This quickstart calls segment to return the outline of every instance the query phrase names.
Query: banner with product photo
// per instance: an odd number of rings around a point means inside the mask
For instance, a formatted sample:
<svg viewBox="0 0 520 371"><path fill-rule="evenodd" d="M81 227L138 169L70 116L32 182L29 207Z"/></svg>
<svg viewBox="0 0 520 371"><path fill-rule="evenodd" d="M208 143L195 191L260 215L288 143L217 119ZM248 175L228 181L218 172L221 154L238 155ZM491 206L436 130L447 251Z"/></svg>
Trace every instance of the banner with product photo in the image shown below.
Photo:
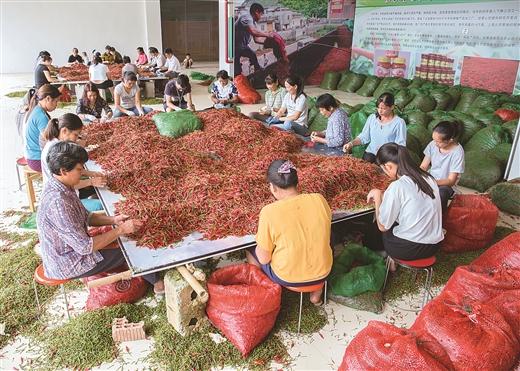
<svg viewBox="0 0 520 371"><path fill-rule="evenodd" d="M320 83L326 71L341 71L348 70L351 56L352 31L355 6L355 0L240 0L235 2L234 23L234 75L246 75L255 88L265 88L264 78L268 72L274 72L281 80L293 73L299 76L308 84L315 85Z"/></svg>
<svg viewBox="0 0 520 371"><path fill-rule="evenodd" d="M409 78L418 77L450 85L460 84L474 88L480 88L495 92L520 94L520 1L512 0L357 0L352 48L351 70L355 72L380 76L392 76Z"/></svg>

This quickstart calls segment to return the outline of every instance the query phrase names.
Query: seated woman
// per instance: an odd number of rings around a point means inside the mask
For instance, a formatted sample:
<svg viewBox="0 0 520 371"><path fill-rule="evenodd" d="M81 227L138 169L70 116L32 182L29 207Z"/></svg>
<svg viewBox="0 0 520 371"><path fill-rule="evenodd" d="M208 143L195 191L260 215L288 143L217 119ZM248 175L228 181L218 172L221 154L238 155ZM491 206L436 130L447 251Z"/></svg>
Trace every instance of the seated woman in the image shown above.
<svg viewBox="0 0 520 371"><path fill-rule="evenodd" d="M217 109L226 108L232 108L236 102L238 104L238 91L234 83L230 81L228 73L224 70L219 70L216 75L216 81L213 82L211 90L210 99L213 103L213 107Z"/></svg>
<svg viewBox="0 0 520 371"><path fill-rule="evenodd" d="M81 178L84 164L89 158L84 148L74 143L68 142L59 142L50 147L47 160L51 176L43 187L37 215L37 225L45 274L48 278L57 279L66 279L81 278L108 271L126 265L121 249L108 247L120 236L131 234L138 230L142 225L140 221L129 219L127 215L108 216L98 213L88 213L81 203L74 190ZM164 293L164 284L155 273L142 276L145 280L152 284L156 293ZM87 226L117 225L113 230L93 237L89 236Z"/></svg>
<svg viewBox="0 0 520 371"><path fill-rule="evenodd" d="M277 201L263 207L260 214L256 238L257 246L246 252L248 262L260 267L269 278L280 285L288 287L296 287L309 286L325 281L332 267L332 250L330 246L331 220L332 215L330 207L324 197L319 194L300 194L297 189L298 179L297 170L289 160L274 160L268 168L267 176L271 192ZM316 304L321 304L322 289L311 293L310 301Z"/></svg>
<svg viewBox="0 0 520 371"><path fill-rule="evenodd" d="M316 105L318 107L321 114L328 118L326 131L316 132L317 131L311 133L311 141L317 143L324 144L330 149L336 149L341 150L344 144L350 141L352 136L350 125L347 113L340 108L336 99L331 95L327 93L322 95L317 98Z"/></svg>
<svg viewBox="0 0 520 371"><path fill-rule="evenodd" d="M427 146L424 151L425 156L420 166L425 171L429 171L438 184L441 199L442 211L446 211L449 199L453 196L454 192L453 188L458 181L460 176L464 171L465 163L464 154L464 150L458 141L462 131L461 123L453 122L444 121L439 123L434 127L432 135L432 140Z"/></svg>
<svg viewBox="0 0 520 371"><path fill-rule="evenodd" d="M367 202L374 202L377 227L382 233L382 243L387 253L393 258L408 260L413 260L431 257L436 254L444 237L442 230L442 214L439 190L434 178L416 165L405 147L394 143L386 143L377 151L376 162L388 177L393 181L384 192L378 189L372 189L367 196Z"/></svg>
<svg viewBox="0 0 520 371"><path fill-rule="evenodd" d="M373 164L375 162L376 154L379 148L386 143L394 142L402 146L406 146L406 124L403 119L394 114L394 96L389 93L383 93L378 99L376 103L377 109L376 113L369 116L361 133L358 137L344 145L343 150L348 154L354 146L368 144L362 159Z"/></svg>
<svg viewBox="0 0 520 371"><path fill-rule="evenodd" d="M270 124L275 127L288 131L293 131L297 134L304 136L308 136L309 134L307 126L308 108L306 101L307 97L303 90L304 88L303 81L299 76L291 75L285 80L285 89L288 91L283 100L281 108L276 113Z"/></svg>
<svg viewBox="0 0 520 371"><path fill-rule="evenodd" d="M124 66L122 68L122 76L127 72L132 72L137 75L138 71L137 67L135 64L131 63L130 57L128 56L124 56L123 59Z"/></svg>
<svg viewBox="0 0 520 371"><path fill-rule="evenodd" d="M24 126L24 155L28 163L28 167L35 171L42 172L41 163L41 151L40 138L42 133L45 129L50 119L49 113L56 109L60 95L59 91L55 86L49 85L44 85L38 89L36 93L31 99L27 115L27 120Z"/></svg>
<svg viewBox="0 0 520 371"><path fill-rule="evenodd" d="M253 112L249 114L249 117L265 122L269 124L272 122L276 114L281 107L286 91L279 83L278 79L275 73L271 72L266 75L265 81L267 89L265 95L265 106L261 107L259 112Z"/></svg>
<svg viewBox="0 0 520 371"><path fill-rule="evenodd" d="M42 159L41 163L42 167L43 182L45 184L52 175L50 172L47 161L47 156L50 148L56 143L60 141L69 141L79 144L81 132L83 127L83 123L77 115L70 113L66 113L58 119L51 119L42 135L45 144L42 151ZM99 199L90 199L87 197L95 193L92 187L104 187L106 184L106 178L102 173L89 171L83 169L82 176L90 177L87 179L82 179L74 188L77 190L87 190L87 193L83 192L84 198L81 195L81 191L79 193L82 203L88 211L98 211L103 209L102 205ZM90 186L90 191L85 189Z"/></svg>
<svg viewBox="0 0 520 371"><path fill-rule="evenodd" d="M103 98L99 96L99 92L96 86L93 83L89 82L84 87L83 96L78 101L76 110L76 114L85 122L91 122L97 120L103 122L112 117L112 110L108 104Z"/></svg>
<svg viewBox="0 0 520 371"><path fill-rule="evenodd" d="M112 95L114 95L114 85L111 79L107 65L103 64L100 57L95 57L92 62L89 68L89 80L99 89L109 89Z"/></svg>
<svg viewBox="0 0 520 371"><path fill-rule="evenodd" d="M163 105L166 112L184 109L188 109L195 112L195 107L192 101L191 86L188 76L183 73L176 78L171 79L165 86L164 95L164 101Z"/></svg>
<svg viewBox="0 0 520 371"><path fill-rule="evenodd" d="M152 111L152 109L148 107L143 107L141 104L140 89L137 83L137 75L131 72L126 72L123 76L122 82L116 86L114 93L115 108L113 117L115 118L125 116L142 116Z"/></svg>
<svg viewBox="0 0 520 371"><path fill-rule="evenodd" d="M110 49L110 53L113 57L114 61L114 63L118 64L123 63L123 59L121 55L115 48L116 47L111 46Z"/></svg>
<svg viewBox="0 0 520 371"><path fill-rule="evenodd" d="M111 52L111 46L107 45L106 44L105 51L101 56L102 62L102 63L107 64L111 64L115 63L115 57Z"/></svg>
<svg viewBox="0 0 520 371"><path fill-rule="evenodd" d="M143 66L147 64L148 62L148 58L145 52L144 51L143 47L139 47L135 50L137 50L137 57L135 61L135 64L138 66Z"/></svg>
<svg viewBox="0 0 520 371"><path fill-rule="evenodd" d="M42 86L46 84L51 84L49 83L58 81L52 77L50 69L52 65L52 59L50 55L43 55L40 59L40 63L36 66L34 74L35 82L35 88L38 89Z"/></svg>
<svg viewBox="0 0 520 371"><path fill-rule="evenodd" d="M79 53L79 51L77 48L73 48L72 50L72 54L69 56L68 61L69 64L83 64L84 62L83 58L82 57Z"/></svg>

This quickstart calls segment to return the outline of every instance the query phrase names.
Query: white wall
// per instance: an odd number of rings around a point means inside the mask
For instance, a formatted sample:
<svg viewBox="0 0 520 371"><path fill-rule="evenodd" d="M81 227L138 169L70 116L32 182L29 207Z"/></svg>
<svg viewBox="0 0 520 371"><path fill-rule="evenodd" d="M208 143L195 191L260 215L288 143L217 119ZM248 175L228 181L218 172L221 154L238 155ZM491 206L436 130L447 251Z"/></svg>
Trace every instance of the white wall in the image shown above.
<svg viewBox="0 0 520 371"><path fill-rule="evenodd" d="M0 73L19 73L32 72L38 52L45 49L51 53L54 65L65 65L73 47L77 47L80 51L87 51L88 55L92 49L103 50L106 44L113 46L123 55L128 55L134 60L136 53L136 47L141 46L146 49L152 45L162 50L161 33L160 4L158 0L132 0L120 1L114 0L102 1L96 0L8 1L0 0Z"/></svg>

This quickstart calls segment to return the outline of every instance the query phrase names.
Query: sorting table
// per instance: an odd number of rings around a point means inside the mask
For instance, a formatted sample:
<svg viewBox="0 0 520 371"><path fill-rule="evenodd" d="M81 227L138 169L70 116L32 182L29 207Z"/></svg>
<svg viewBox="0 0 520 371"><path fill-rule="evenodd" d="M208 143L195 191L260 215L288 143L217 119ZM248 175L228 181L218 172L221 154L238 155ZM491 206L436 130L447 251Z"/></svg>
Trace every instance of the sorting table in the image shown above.
<svg viewBox="0 0 520 371"><path fill-rule="evenodd" d="M167 247L152 249L147 247L137 246L136 241L121 236L118 241L133 276L137 276L169 269L227 253L256 246L255 235L249 235L240 237L232 236L216 240L206 240L200 232L193 232L182 240ZM115 215L115 204L122 199L121 195L114 193L108 189L104 188L96 190L105 210L108 215ZM332 224L340 223L349 220L358 218L373 213L373 208L354 211L334 211ZM84 165L89 171L101 171L101 167L95 162L90 160Z"/></svg>

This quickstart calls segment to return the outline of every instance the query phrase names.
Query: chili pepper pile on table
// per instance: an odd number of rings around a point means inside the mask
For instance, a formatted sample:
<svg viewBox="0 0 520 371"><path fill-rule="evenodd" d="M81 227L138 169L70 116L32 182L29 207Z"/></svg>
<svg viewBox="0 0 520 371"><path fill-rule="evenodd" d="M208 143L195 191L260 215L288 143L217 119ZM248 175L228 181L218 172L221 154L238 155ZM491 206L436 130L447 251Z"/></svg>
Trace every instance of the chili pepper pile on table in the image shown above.
<svg viewBox="0 0 520 371"><path fill-rule="evenodd" d="M350 209L364 205L367 192L373 187L386 188L387 182L375 166L351 157L328 157L299 152L303 142L291 134L266 128L259 122L231 110L212 110L197 113L203 124L203 129L177 139L160 136L151 118L153 113L143 117L125 117L110 123L92 123L85 129L89 144L96 144L90 155L108 174L110 190L122 195L124 199L115 206L118 211L144 221L144 226L135 236L140 246L162 247L178 241L192 232L199 231L208 239L217 239L232 235L239 236L255 233L260 209L274 200L270 193L266 177L268 165L275 159L290 159L297 165L301 192L321 192L334 209Z"/></svg>
<svg viewBox="0 0 520 371"><path fill-rule="evenodd" d="M65 66L58 69L58 75L66 81L89 81L89 76L88 71L89 67L83 64L74 64L69 67ZM109 64L107 65L109 72L110 78L113 80L121 80L122 74L122 68L125 64ZM153 72L145 70L139 67L138 68L138 73L140 77L152 77L156 75Z"/></svg>

